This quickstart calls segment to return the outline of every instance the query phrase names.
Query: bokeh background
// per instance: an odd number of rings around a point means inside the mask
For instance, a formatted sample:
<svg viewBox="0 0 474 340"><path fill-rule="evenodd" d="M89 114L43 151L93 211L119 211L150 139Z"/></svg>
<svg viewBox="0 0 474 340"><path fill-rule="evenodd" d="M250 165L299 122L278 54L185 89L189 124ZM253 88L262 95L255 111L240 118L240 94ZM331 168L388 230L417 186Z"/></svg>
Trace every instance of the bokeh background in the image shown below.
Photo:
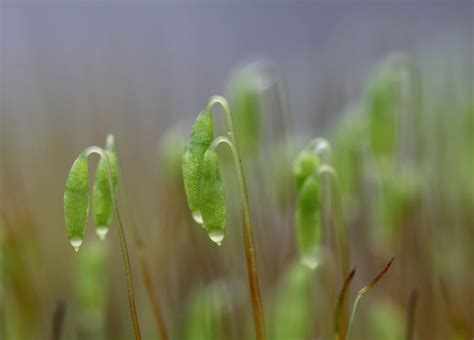
<svg viewBox="0 0 474 340"><path fill-rule="evenodd" d="M340 122L363 96L372 70L391 53L404 52L415 61L422 78L422 127L414 132L422 141L425 152L419 177L434 172L414 210L401 224L410 226L385 246L373 245L369 220L350 216L368 216L375 206L350 205L344 217L351 241L351 265L359 268L351 290L351 298L393 256L397 257L391 272L363 301L353 338L376 339L387 332L397 338L403 337L408 297L414 288L419 292L415 334L420 339L470 338L473 334L474 295L472 267L473 216L472 157L473 111L466 111L473 101L474 4L470 1L190 1L1 1L0 10L0 200L2 255L0 339L45 339L50 336L53 315L59 300L66 306L63 339L89 338L128 339L132 336L117 234L113 227L107 241L98 245L90 222L82 250L76 255L66 238L62 200L66 175L77 154L89 145L103 145L107 132L115 135L131 207L143 238L167 325L174 338L252 338L252 324L240 225L238 193L231 168L226 176L230 214L224 245L219 248L210 242L203 230L192 222L185 200L179 168L174 162L195 117L212 94L232 95L232 84L239 74L265 73L260 95L262 120L266 129L257 155L245 156L260 278L268 322L271 326L287 273L297 258L293 228L295 194L291 177L291 161L312 136L331 139ZM145 339L158 338L135 256L131 251L140 318ZM214 299L218 299L224 333L199 333L209 321L189 321ZM330 318L334 308L331 301L313 305L307 320ZM340 278L329 288L312 284L311 300L318 301L322 295L334 296L342 284ZM324 327L314 320L307 333L283 333L282 339L316 338ZM92 259L82 254L90 243ZM355 201L366 202L356 195Z"/></svg>

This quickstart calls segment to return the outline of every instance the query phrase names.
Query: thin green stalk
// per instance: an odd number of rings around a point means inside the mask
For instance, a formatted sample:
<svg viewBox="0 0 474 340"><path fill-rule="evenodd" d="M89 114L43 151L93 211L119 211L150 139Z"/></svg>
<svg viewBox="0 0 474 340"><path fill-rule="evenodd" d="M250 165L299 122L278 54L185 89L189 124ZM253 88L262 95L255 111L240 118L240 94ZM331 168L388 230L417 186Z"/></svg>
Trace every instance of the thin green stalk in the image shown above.
<svg viewBox="0 0 474 340"><path fill-rule="evenodd" d="M217 137L211 148L217 147L218 143L225 142L231 149L238 180L243 210L243 228L244 246L246 258L249 285L250 289L256 336L257 340L265 339L265 334L264 317L257 272L255 249L252 226L250 220L250 214L248 193L237 142L231 114L227 101L222 96L212 96L207 105L209 110L217 103L221 105L226 116L229 138L225 137Z"/></svg>
<svg viewBox="0 0 474 340"><path fill-rule="evenodd" d="M346 339L349 339L350 332L352 328L353 321L356 313L359 302L363 295L369 291L385 274L389 269L393 262L394 258L392 258L386 265L381 272L379 272L377 276L366 286L361 289L358 293L354 301L354 302L351 313L348 327L346 337Z"/></svg>
<svg viewBox="0 0 474 340"><path fill-rule="evenodd" d="M131 268L126 239L124 230L120 214L118 207L118 203L113 184L112 177L111 166L107 154L100 148L96 146L92 146L83 151L87 158L91 154L95 153L106 160L106 164L108 179L112 200L113 210L120 241L120 245L126 277L127 285L129 309L132 321L132 324L136 340L141 340L141 335L135 301L134 291Z"/></svg>
<svg viewBox="0 0 474 340"><path fill-rule="evenodd" d="M405 339L407 340L411 340L414 338L415 326L415 317L416 307L418 299L419 294L418 290L414 289L410 294L410 295L407 308L407 318L406 322Z"/></svg>
<svg viewBox="0 0 474 340"><path fill-rule="evenodd" d="M364 292L359 291L359 292L356 297L353 305L351 313L348 327L346 337L346 339L348 339L351 331L354 318L358 305L359 302L364 293Z"/></svg>
<svg viewBox="0 0 474 340"><path fill-rule="evenodd" d="M136 225L132 216L128 202L128 197L120 165L118 165L118 175L120 183L118 192L123 201L123 205L125 206L126 217L131 227L135 249L139 261L143 279L150 303L151 303L157 328L158 331L162 340L168 340L168 335L162 312L160 306L157 292L156 292L151 273L149 263L146 257L144 243L139 233Z"/></svg>
<svg viewBox="0 0 474 340"><path fill-rule="evenodd" d="M333 168L328 165L324 164L320 166L318 171L320 175L328 175L331 181L331 188L332 186L331 195L331 204L333 211L333 215L335 228L336 238L341 264L341 273L343 278L347 277L348 273L349 263L349 249L346 230L344 226L342 215L342 207L341 200L339 194L339 188L336 174Z"/></svg>

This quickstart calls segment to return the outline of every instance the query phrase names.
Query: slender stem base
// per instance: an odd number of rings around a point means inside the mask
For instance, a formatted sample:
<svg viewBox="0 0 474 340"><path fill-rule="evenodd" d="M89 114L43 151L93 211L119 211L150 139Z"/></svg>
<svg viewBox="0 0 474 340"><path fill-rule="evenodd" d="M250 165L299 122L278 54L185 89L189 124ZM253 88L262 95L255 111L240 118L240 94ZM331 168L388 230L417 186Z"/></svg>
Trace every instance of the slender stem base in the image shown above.
<svg viewBox="0 0 474 340"><path fill-rule="evenodd" d="M120 184L119 193L122 199L122 202L125 206L126 216L131 227L135 249L140 265L142 275L149 301L151 304L158 333L160 334L161 340L167 340L168 336L166 327L156 291L154 286L149 264L146 257L145 252L144 245L133 219L129 208L128 197L126 190L121 168L119 165L119 178Z"/></svg>
<svg viewBox="0 0 474 340"><path fill-rule="evenodd" d="M255 250L252 237L246 230L249 229L245 221L243 227L244 244L246 259L249 285L251 296L253 314L255 326L256 336L257 340L265 339L265 336L263 310L260 294L260 290L258 280L256 265Z"/></svg>
<svg viewBox="0 0 474 340"><path fill-rule="evenodd" d="M164 319L160 307L157 295L155 291L152 278L150 272L149 266L147 261L142 247L136 245L137 249L137 253L140 264L141 269L144 282L148 295L154 314L155 321L157 325L158 331L162 340L168 340L168 335L166 329Z"/></svg>
<svg viewBox="0 0 474 340"><path fill-rule="evenodd" d="M130 263L125 235L121 221L119 216L118 209L115 209L116 220L118 228L121 247L122 256L126 274L128 294L128 298L129 306L135 337L136 340L141 340L141 335L135 303L133 283Z"/></svg>
<svg viewBox="0 0 474 340"><path fill-rule="evenodd" d="M92 146L83 151L87 158L90 154L95 153L106 160L106 166L110 191L111 191L113 210L120 241L120 246L125 272L127 284L128 300L132 323L133 328L136 340L141 340L141 335L135 302L133 282L130 262L125 234L118 207L118 203L112 179L111 165L108 156L101 147Z"/></svg>
<svg viewBox="0 0 474 340"><path fill-rule="evenodd" d="M221 105L226 116L229 138L222 136L216 138L209 148L214 148L219 144L223 142L229 145L232 152L238 180L243 210L243 234L249 285L252 305L256 336L256 340L261 340L265 339L265 327L264 316L258 279L254 240L250 218L249 199L239 151L235 135L235 131L233 125L232 117L229 106L226 99L220 96L212 96L208 102L207 107L210 111L213 105L217 103Z"/></svg>
<svg viewBox="0 0 474 340"><path fill-rule="evenodd" d="M255 326L256 336L257 340L265 339L265 327L264 316L258 279L256 259L255 248L252 229L250 221L250 214L248 194L240 158L237 149L234 147L234 158L243 206L243 228L244 248L246 257L249 285L251 296L253 314Z"/></svg>
<svg viewBox="0 0 474 340"><path fill-rule="evenodd" d="M238 180L243 208L243 228L244 248L246 259L250 292L256 335L256 339L259 340L265 339L265 329L264 316L258 279L255 250L252 227L250 220L250 212L247 188L244 176L240 158L236 145L227 137L220 136L215 139L209 148L215 148L221 143L228 144L232 152Z"/></svg>
<svg viewBox="0 0 474 340"><path fill-rule="evenodd" d="M349 339L350 333L352 328L354 317L356 313L359 301L363 295L363 293L359 292L357 295L353 305L350 317L349 323L346 334L346 339Z"/></svg>

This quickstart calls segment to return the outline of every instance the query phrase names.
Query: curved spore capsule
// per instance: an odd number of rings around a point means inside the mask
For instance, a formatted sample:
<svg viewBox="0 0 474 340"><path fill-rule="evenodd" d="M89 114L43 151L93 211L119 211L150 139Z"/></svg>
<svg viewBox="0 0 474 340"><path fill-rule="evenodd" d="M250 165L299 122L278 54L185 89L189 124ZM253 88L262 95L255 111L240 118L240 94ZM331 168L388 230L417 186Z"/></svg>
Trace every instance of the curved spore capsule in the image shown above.
<svg viewBox="0 0 474 340"><path fill-rule="evenodd" d="M185 147L183 158L182 167L185 190L190 210L195 221L200 224L203 224L202 214L199 206L200 204L200 196L199 187L204 154L212 142L213 138L213 123L211 113L209 110L203 110L198 116L193 126L191 136Z"/></svg>
<svg viewBox="0 0 474 340"><path fill-rule="evenodd" d="M113 214L112 209L113 209L112 194L110 190L107 166L107 160L109 163L115 194L118 183L118 175L117 160L113 135L109 134L107 138L105 152L107 159L103 157L100 158L96 171L93 189L92 206L94 221L96 228L96 232L100 239L104 239L109 230L109 226L111 222Z"/></svg>
<svg viewBox="0 0 474 340"><path fill-rule="evenodd" d="M310 149L303 149L298 155L293 163L292 171L296 186L298 192L307 178L315 172L320 163L318 156Z"/></svg>
<svg viewBox="0 0 474 340"><path fill-rule="evenodd" d="M314 267L317 265L318 249L320 245L322 233L320 207L320 187L316 176L311 175L307 178L298 192L295 219L296 233L297 243L303 262L310 267Z"/></svg>
<svg viewBox="0 0 474 340"><path fill-rule="evenodd" d="M86 155L80 154L73 164L67 178L64 194L64 212L66 228L69 241L77 252L82 242L88 217L89 205L89 195L88 172L88 163Z"/></svg>
<svg viewBox="0 0 474 340"><path fill-rule="evenodd" d="M221 175L219 160L217 153L213 150L209 149L204 154L201 174L200 189L200 210L202 214L203 225L212 241L220 245L224 238L224 234L226 211L226 207L224 187Z"/></svg>

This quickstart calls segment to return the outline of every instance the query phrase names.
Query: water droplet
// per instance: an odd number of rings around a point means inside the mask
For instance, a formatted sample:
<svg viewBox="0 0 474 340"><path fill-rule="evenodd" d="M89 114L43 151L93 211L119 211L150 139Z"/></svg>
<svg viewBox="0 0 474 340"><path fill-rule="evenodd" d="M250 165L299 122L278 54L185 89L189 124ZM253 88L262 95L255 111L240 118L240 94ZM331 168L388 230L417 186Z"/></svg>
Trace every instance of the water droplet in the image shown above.
<svg viewBox="0 0 474 340"><path fill-rule="evenodd" d="M218 245L220 246L224 238L224 233L221 231L217 231L215 232L210 232L209 235L210 239Z"/></svg>
<svg viewBox="0 0 474 340"><path fill-rule="evenodd" d="M114 138L113 134L111 134L109 133L106 138L106 145L114 145Z"/></svg>
<svg viewBox="0 0 474 340"><path fill-rule="evenodd" d="M193 211L192 216L196 223L203 225L201 224L203 224L203 220L201 212L197 211L198 212L194 212Z"/></svg>
<svg viewBox="0 0 474 340"><path fill-rule="evenodd" d="M313 270L314 269L320 264L320 258L319 260L318 256L312 255L306 255L301 258L301 263L308 267L308 268Z"/></svg>
<svg viewBox="0 0 474 340"><path fill-rule="evenodd" d="M95 230L100 240L105 240L106 236L107 235L109 231L109 227L107 226L97 226Z"/></svg>
<svg viewBox="0 0 474 340"><path fill-rule="evenodd" d="M330 163L331 149L330 145L326 139L321 138L319 139L318 139L314 148L314 152L318 155L323 162L327 164Z"/></svg>
<svg viewBox="0 0 474 340"><path fill-rule="evenodd" d="M83 241L84 240L80 237L74 237L69 239L71 245L72 245L76 252L78 251Z"/></svg>

